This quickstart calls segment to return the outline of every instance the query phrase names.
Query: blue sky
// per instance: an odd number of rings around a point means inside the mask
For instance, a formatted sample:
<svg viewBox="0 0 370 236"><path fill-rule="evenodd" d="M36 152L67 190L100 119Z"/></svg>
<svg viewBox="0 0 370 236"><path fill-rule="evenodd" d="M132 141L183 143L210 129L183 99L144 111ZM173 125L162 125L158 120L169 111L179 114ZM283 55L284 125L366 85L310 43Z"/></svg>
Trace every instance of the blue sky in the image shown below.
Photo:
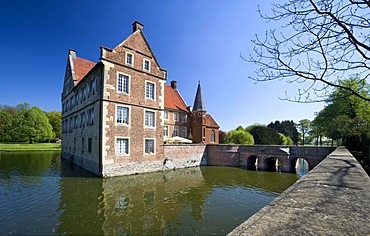
<svg viewBox="0 0 370 236"><path fill-rule="evenodd" d="M160 1L97 1L93 0L79 1L37 1L1 0L0 5L0 42L2 53L0 60L0 104L14 106L20 103L27 102L46 111L61 110L60 98L69 48L77 50L77 56L98 62L100 45L113 48L132 33L132 23L136 20L144 24L144 33L162 68L168 70L168 83L172 80L177 80L178 88L188 105L193 105L197 85L200 80L207 110L225 131L233 129L240 125L245 126L257 123L266 124L276 120L292 120L296 122L302 119L314 119L314 113L322 109L325 104L299 104L278 100L285 96L285 91L293 95L296 91L299 85L276 81L256 84L247 77L254 74L256 66L241 60L240 55L248 56L252 51L253 45L251 41L256 34L263 35L265 31L281 25L264 22L257 13L257 6L268 13L272 1L250 1L242 0L224 1L220 0Z"/></svg>

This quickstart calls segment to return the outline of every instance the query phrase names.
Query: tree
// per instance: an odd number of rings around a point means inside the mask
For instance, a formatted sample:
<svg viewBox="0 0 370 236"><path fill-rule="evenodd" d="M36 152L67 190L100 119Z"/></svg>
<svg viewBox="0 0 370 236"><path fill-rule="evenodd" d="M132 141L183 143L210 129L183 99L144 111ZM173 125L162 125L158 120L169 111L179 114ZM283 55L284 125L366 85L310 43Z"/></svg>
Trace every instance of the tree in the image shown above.
<svg viewBox="0 0 370 236"><path fill-rule="evenodd" d="M289 137L288 137L281 133L279 133L280 139L280 144L285 145L292 145L294 144L292 139Z"/></svg>
<svg viewBox="0 0 370 236"><path fill-rule="evenodd" d="M254 140L252 135L242 129L240 131L240 129L238 130L231 130L227 135L225 139L225 143L234 144L254 144Z"/></svg>
<svg viewBox="0 0 370 236"><path fill-rule="evenodd" d="M16 116L13 123L13 127L16 127L13 133L15 140L13 141L28 141L28 143L39 142L50 139L52 135L52 128L45 113L38 107L35 106L31 108L22 107Z"/></svg>
<svg viewBox="0 0 370 236"><path fill-rule="evenodd" d="M282 144L280 136L277 131L271 128L264 126L258 125L260 126L254 126L254 127L250 129L250 135L251 133L254 139L255 143L255 144L268 145L278 145Z"/></svg>
<svg viewBox="0 0 370 236"><path fill-rule="evenodd" d="M10 136L10 132L12 125L12 115L7 112L3 110L0 110L0 142L10 141L11 140Z"/></svg>
<svg viewBox="0 0 370 236"><path fill-rule="evenodd" d="M307 119L304 119L299 121L298 128L302 135L302 145L306 144L305 143L305 135L309 132L311 124L311 121Z"/></svg>
<svg viewBox="0 0 370 236"><path fill-rule="evenodd" d="M293 143L297 144L298 142L298 132L296 126L296 124L292 121L286 120L281 122L279 121L271 122L267 127L275 129L278 132L283 134L293 140Z"/></svg>
<svg viewBox="0 0 370 236"><path fill-rule="evenodd" d="M338 82L338 79L356 74L362 78L357 82L360 89L370 76L370 0L288 0L285 4L273 4L272 15L267 15L260 12L261 17L269 21L282 22L284 31L280 32L273 30L267 32L263 38L256 36L254 43L254 54L247 58L242 58L259 66L256 72L256 77L250 77L254 80L259 81L284 80L289 83L300 83L304 87L298 90L297 94L292 98L286 93L285 99L290 101L305 102L325 101L333 88L338 88L364 100L370 101L369 97L363 96L360 90L352 88Z"/></svg>
<svg viewBox="0 0 370 236"><path fill-rule="evenodd" d="M52 127L53 134L53 138L61 138L61 124L62 126L61 112L59 111L53 111L51 112L46 112L46 114L48 118L49 122Z"/></svg>
<svg viewBox="0 0 370 236"><path fill-rule="evenodd" d="M221 130L219 132L219 143L225 143L225 139L227 135L227 133Z"/></svg>

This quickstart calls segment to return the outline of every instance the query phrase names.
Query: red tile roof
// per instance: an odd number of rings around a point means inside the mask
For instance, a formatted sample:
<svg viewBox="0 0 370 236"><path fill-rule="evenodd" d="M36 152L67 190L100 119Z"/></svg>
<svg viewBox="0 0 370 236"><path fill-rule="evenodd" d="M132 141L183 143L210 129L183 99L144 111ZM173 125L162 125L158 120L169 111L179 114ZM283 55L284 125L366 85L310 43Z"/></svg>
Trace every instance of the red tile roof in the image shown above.
<svg viewBox="0 0 370 236"><path fill-rule="evenodd" d="M177 90L173 89L171 86L167 85L165 85L164 101L165 108L169 109L180 110L188 112L187 106L181 97Z"/></svg>
<svg viewBox="0 0 370 236"><path fill-rule="evenodd" d="M75 77L78 83L96 64L97 63L81 58L77 57L73 60L75 75Z"/></svg>
<svg viewBox="0 0 370 236"><path fill-rule="evenodd" d="M219 126L210 114L206 114L205 120L206 122L206 126L209 127L215 128L219 128Z"/></svg>

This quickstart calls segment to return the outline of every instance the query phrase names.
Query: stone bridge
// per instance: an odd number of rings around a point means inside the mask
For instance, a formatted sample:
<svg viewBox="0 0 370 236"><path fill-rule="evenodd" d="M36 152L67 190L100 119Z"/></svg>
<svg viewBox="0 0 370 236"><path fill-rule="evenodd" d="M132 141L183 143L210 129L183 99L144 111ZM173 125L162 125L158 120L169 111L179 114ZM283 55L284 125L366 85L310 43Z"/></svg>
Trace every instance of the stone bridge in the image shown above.
<svg viewBox="0 0 370 236"><path fill-rule="evenodd" d="M313 169L317 165L326 157L335 150L335 147L298 146L283 146L251 145L207 145L207 165L222 166L238 166L245 167L249 169L268 170L276 170L277 163L279 163L282 172L295 172L295 169L298 158L301 158L307 161L309 170Z"/></svg>

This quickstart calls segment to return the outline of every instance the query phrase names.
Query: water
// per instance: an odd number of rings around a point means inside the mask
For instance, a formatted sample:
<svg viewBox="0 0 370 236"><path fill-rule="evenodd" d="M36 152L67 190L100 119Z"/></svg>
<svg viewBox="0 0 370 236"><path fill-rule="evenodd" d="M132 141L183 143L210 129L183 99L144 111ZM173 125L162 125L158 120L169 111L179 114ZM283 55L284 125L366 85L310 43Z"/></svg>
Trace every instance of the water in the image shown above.
<svg viewBox="0 0 370 236"><path fill-rule="evenodd" d="M104 179L98 178L60 158L60 152L6 153L0 153L0 235L8 234L13 235L25 234L42 235L58 234L71 235L100 235L104 234L115 235L195 235L225 235L275 198L298 179L299 175L270 172L250 171L238 168L218 167L210 167L192 168L173 171L152 173Z"/></svg>

